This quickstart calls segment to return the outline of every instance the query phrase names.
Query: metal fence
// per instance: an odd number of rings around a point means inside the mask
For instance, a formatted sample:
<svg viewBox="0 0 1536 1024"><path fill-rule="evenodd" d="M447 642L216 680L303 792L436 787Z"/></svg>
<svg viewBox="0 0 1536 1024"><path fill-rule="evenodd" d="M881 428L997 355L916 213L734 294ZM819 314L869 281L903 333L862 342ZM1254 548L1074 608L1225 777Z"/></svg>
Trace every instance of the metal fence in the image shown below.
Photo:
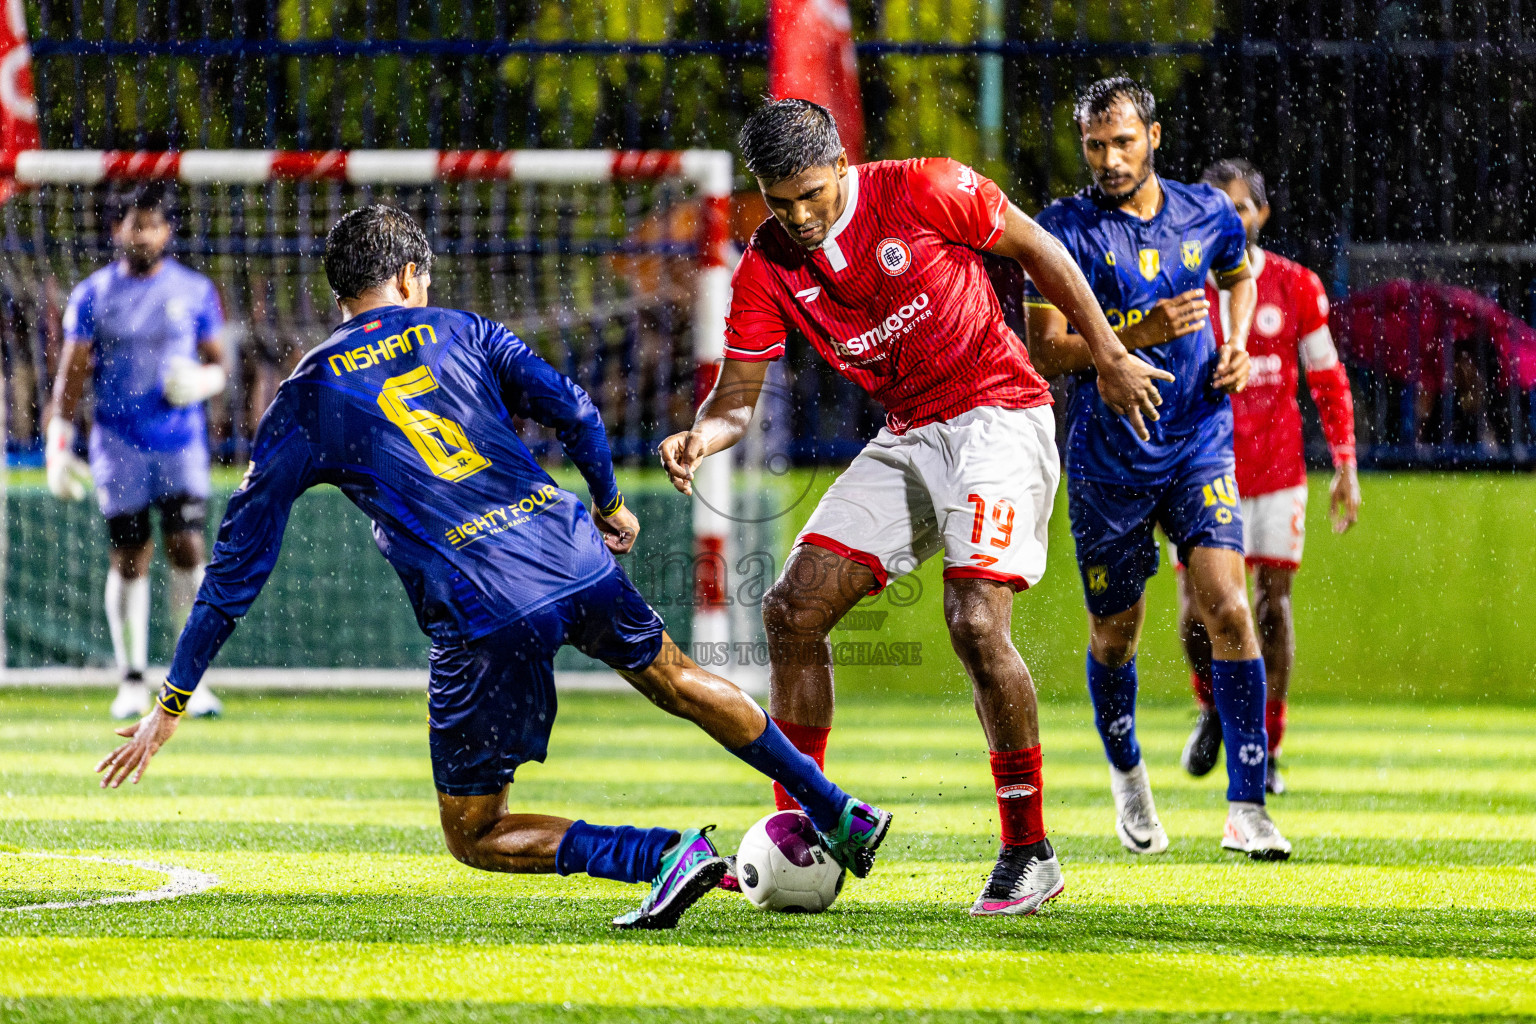
<svg viewBox="0 0 1536 1024"><path fill-rule="evenodd" d="M1069 107L1080 84L1122 70L1148 81L1161 103L1163 172L1188 179L1218 156L1246 154L1268 173L1274 212L1265 243L1318 269L1335 296L1397 278L1431 278L1465 286L1524 318L1536 314L1536 214L1527 184L1536 136L1536 17L1518 0L852 0L871 156L945 153L978 165L1029 209L1084 183ZM44 146L146 149L208 147L728 147L744 114L767 88L764 0L393 0L40 0L29 14ZM1440 376L1453 384L1436 399L1456 404L1456 381L1475 379L1491 406L1509 410L1470 448L1420 419L1419 379L1398 380L1380 366L1357 366L1363 460L1447 464L1530 463L1533 402L1512 373L1465 374L1457 367L1497 365L1491 339L1445 345ZM801 349L791 360L802 402L792 431L799 454L846 454L877 420L872 408ZM1406 400L1413 423L1390 430Z"/></svg>

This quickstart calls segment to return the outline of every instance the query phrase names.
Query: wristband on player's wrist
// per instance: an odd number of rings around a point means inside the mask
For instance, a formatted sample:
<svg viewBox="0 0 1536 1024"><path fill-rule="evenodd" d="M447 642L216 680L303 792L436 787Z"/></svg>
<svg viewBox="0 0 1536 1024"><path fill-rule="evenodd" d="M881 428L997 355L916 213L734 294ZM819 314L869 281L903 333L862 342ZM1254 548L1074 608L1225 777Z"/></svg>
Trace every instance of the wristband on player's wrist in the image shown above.
<svg viewBox="0 0 1536 1024"><path fill-rule="evenodd" d="M624 498L621 492L615 495L617 496L609 506L600 506L597 513L604 518L610 518L625 508Z"/></svg>
<svg viewBox="0 0 1536 1024"><path fill-rule="evenodd" d="M162 686L157 697L156 704L165 713L173 717L179 717L185 713L188 700L190 699L191 691L179 689L166 681Z"/></svg>

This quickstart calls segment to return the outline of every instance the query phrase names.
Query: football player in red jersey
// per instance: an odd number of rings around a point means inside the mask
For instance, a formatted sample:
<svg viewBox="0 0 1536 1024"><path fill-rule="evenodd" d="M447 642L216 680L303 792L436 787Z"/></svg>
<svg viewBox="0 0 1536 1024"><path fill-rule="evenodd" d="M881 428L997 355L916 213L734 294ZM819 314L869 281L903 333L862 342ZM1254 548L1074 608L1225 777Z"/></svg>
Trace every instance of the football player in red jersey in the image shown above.
<svg viewBox="0 0 1536 1024"><path fill-rule="evenodd" d="M1249 259L1259 292L1248 340L1251 372L1246 389L1234 396L1236 473L1245 533L1246 559L1254 580L1254 611L1269 687L1265 708L1269 750L1266 790L1277 795L1285 790L1277 764L1285 727L1288 689L1294 654L1292 583L1300 564L1304 540L1307 487L1300 409L1297 396L1299 369L1304 366L1336 470L1329 488L1334 532L1342 534L1355 523L1361 499L1355 464L1353 405L1349 383L1328 328L1328 298L1317 275L1301 265L1258 247L1257 237L1271 214L1263 176L1249 161L1229 158L1210 166L1201 179L1225 191L1235 204L1248 235ZM1179 587L1180 623L1200 715L1183 753L1183 766L1197 777L1209 773L1216 761L1223 736L1210 691L1211 642L1193 610L1182 572ZM1206 287L1211 307L1219 306L1214 290ZM1217 326L1218 341L1224 339L1225 318Z"/></svg>
<svg viewBox="0 0 1536 1024"><path fill-rule="evenodd" d="M1044 831L1036 702L1032 680L1009 636L1014 593L1039 581L1046 566L1047 525L1060 473L1048 385L1031 367L1024 345L1007 326L982 264L982 251L1016 259L1077 327L1091 349L1104 401L1145 437L1144 417L1157 418L1157 381L1173 379L1127 351L1112 331L1083 276L1061 245L1009 202L994 183L962 164L944 158L849 165L830 112L805 100L768 102L748 119L739 137L743 155L773 215L755 233L734 275L723 367L691 430L672 435L661 446L661 461L684 494L701 459L735 445L750 423L769 362L782 356L788 331L803 334L835 369L877 398L887 409L887 425L824 494L762 606L771 656L772 715L799 748L821 762L834 714L829 632L859 600L943 550L944 608L952 643L974 686L975 704L987 738L1002 823L1002 852L972 914L1030 914L1062 890L1061 869ZM779 807L795 805L779 791Z"/></svg>

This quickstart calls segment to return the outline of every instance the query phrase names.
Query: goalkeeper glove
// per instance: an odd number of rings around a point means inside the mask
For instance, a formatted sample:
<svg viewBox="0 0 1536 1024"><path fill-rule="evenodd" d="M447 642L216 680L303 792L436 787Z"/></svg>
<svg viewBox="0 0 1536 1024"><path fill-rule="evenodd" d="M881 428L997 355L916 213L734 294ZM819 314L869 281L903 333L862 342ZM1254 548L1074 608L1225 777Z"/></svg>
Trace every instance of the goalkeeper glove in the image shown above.
<svg viewBox="0 0 1536 1024"><path fill-rule="evenodd" d="M222 392L226 382L226 372L222 366L215 364L204 364L182 357L172 359L163 377L162 388L166 400L171 406L182 407L200 403Z"/></svg>
<svg viewBox="0 0 1536 1024"><path fill-rule="evenodd" d="M46 426L45 465L48 490L56 497L65 500L80 501L86 496L91 480L89 466L75 454L73 448L76 438L76 429L72 423L55 415Z"/></svg>

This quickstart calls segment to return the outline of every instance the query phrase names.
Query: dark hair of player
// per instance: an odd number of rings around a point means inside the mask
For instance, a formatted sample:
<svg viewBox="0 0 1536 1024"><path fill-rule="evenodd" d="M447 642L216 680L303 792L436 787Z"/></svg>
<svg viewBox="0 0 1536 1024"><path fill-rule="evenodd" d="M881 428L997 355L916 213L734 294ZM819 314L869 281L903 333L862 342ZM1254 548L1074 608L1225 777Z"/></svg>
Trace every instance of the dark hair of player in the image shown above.
<svg viewBox="0 0 1536 1024"><path fill-rule="evenodd" d="M827 108L803 99L786 98L765 103L748 117L738 136L738 144L748 169L753 175L770 184L795 176L809 168L835 164L843 150L834 116Z"/></svg>
<svg viewBox="0 0 1536 1024"><path fill-rule="evenodd" d="M426 236L409 215L393 207L382 205L370 205L348 212L330 230L326 239L323 261L328 282L337 296L343 299L358 298L366 291L395 277L409 264L415 263L417 275L430 272L433 258Z"/></svg>
<svg viewBox="0 0 1536 1024"><path fill-rule="evenodd" d="M1079 92L1074 107L1074 118L1079 125L1086 124L1104 115L1122 100L1130 103L1145 126L1150 127L1156 119L1156 104L1152 92L1143 85L1127 76L1121 75L1094 81Z"/></svg>
<svg viewBox="0 0 1536 1024"><path fill-rule="evenodd" d="M1256 207L1262 208L1267 205L1267 189L1263 173L1249 161L1242 158L1226 158L1213 163L1202 174L1200 181L1222 188L1235 180L1243 180Z"/></svg>
<svg viewBox="0 0 1536 1024"><path fill-rule="evenodd" d="M112 224L116 224L135 212L157 212L168 221L172 218L173 195L171 187L164 181L151 181L139 185L130 191L119 195L113 206Z"/></svg>

